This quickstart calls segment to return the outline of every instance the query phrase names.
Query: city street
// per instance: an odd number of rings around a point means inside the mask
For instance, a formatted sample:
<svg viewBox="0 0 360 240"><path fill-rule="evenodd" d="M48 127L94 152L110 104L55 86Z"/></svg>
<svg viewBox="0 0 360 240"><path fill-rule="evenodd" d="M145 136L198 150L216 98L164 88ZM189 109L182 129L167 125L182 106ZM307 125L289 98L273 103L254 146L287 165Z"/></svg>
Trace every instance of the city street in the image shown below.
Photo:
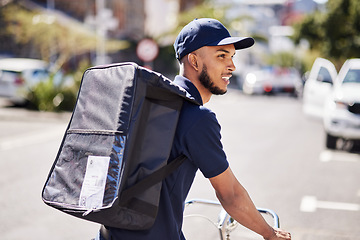
<svg viewBox="0 0 360 240"><path fill-rule="evenodd" d="M223 144L233 171L240 182L247 190L257 206L274 210L280 217L281 227L291 232L294 240L353 240L360 239L360 154L326 150L324 146L324 134L321 121L304 116L301 109L301 100L288 96L246 96L236 89L231 89L225 96L214 96L207 106L215 112L222 127ZM70 117L69 113L61 114L32 112L20 108L8 107L2 102L0 110L0 203L2 207L0 214L0 231L2 240L48 240L80 239L89 240L96 235L99 225L78 219L46 206L41 199L41 190L57 153L61 140ZM187 199L198 198L216 200L215 194L208 181L199 172ZM189 226L201 233L213 231L204 226L193 225ZM201 239L189 235L188 239Z"/></svg>

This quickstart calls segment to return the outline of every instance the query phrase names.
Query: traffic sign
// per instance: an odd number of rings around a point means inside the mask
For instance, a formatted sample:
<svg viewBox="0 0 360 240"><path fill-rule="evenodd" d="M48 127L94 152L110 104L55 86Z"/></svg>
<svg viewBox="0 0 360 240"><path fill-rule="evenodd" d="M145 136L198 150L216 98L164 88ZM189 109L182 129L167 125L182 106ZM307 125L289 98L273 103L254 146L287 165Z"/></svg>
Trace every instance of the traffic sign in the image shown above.
<svg viewBox="0 0 360 240"><path fill-rule="evenodd" d="M142 61L146 62L150 62L154 60L157 56L159 52L159 48L157 44L154 40L150 39L147 38L140 41L137 46L136 51L137 55Z"/></svg>

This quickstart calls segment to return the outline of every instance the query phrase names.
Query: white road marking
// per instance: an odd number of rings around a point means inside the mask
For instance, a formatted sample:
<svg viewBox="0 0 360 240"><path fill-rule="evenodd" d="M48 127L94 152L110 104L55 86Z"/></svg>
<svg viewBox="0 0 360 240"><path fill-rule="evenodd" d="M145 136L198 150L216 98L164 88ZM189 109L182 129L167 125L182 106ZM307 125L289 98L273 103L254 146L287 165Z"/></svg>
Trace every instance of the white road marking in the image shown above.
<svg viewBox="0 0 360 240"><path fill-rule="evenodd" d="M18 148L30 145L42 143L56 138L60 138L64 135L66 128L66 126L57 126L59 127L54 127L49 130L48 130L34 134L33 132L32 134L20 135L14 136L5 140L0 140L0 151L8 150L16 148Z"/></svg>
<svg viewBox="0 0 360 240"><path fill-rule="evenodd" d="M337 210L356 211L360 211L360 205L358 204L349 203L337 202L323 201L319 201L313 196L304 196L301 201L300 210L304 212L315 212L317 208L328 209Z"/></svg>
<svg viewBox="0 0 360 240"><path fill-rule="evenodd" d="M338 151L325 150L320 153L320 161L325 162L335 161L350 162L360 162L360 154L357 154L339 151Z"/></svg>

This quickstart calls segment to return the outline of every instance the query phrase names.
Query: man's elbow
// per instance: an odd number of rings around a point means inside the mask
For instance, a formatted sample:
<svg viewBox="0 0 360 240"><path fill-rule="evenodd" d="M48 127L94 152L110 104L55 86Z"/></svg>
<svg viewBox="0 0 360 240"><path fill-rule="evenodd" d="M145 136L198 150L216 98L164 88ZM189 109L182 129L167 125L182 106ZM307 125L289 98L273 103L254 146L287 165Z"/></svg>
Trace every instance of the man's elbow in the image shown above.
<svg viewBox="0 0 360 240"><path fill-rule="evenodd" d="M217 191L216 194L217 197L220 202L225 209L228 208L241 208L245 206L242 203L242 202L247 196L248 195L246 190L243 188L239 188L239 187L231 191L223 192Z"/></svg>
<svg viewBox="0 0 360 240"><path fill-rule="evenodd" d="M231 206L235 205L238 200L239 202L240 195L239 195L234 192L230 192L224 193L220 192L216 192L216 195L218 199L223 206Z"/></svg>

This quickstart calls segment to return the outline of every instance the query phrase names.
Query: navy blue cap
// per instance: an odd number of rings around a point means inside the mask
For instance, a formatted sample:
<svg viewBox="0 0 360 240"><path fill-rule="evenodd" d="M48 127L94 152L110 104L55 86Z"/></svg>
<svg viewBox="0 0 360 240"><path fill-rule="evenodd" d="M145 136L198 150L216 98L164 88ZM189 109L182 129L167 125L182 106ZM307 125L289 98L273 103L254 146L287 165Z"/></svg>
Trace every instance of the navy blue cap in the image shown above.
<svg viewBox="0 0 360 240"><path fill-rule="evenodd" d="M247 48L252 46L255 42L253 38L249 37L232 37L228 31L222 23L215 19L207 18L203 18L199 19L195 19L188 24L181 30L176 39L174 44L174 48L176 53L176 58L180 60L184 56L204 46L218 46L223 45L234 44L236 50Z"/></svg>

